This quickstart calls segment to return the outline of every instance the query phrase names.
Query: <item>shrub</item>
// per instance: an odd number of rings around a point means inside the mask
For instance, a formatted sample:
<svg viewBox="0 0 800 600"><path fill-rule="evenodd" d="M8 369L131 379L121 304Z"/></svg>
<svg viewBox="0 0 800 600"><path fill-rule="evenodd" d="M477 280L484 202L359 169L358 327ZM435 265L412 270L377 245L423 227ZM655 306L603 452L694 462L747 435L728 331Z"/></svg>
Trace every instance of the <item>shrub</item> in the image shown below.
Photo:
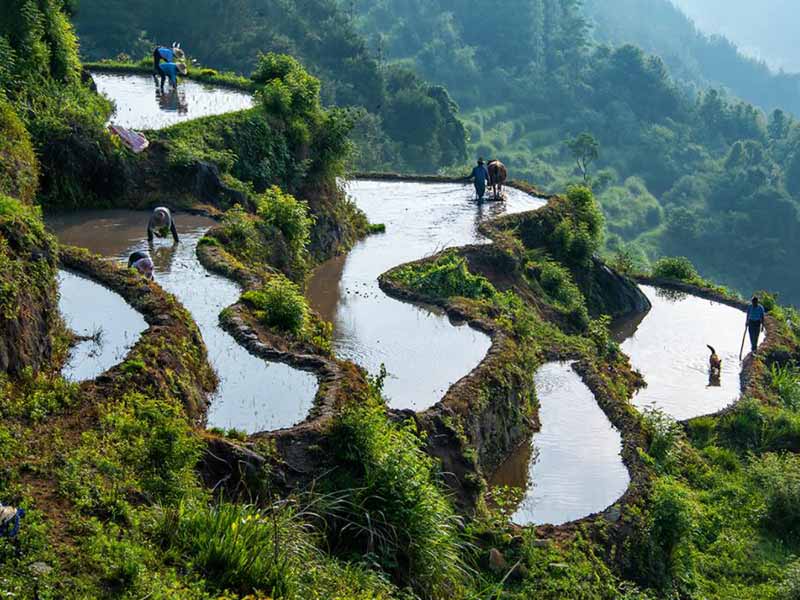
<svg viewBox="0 0 800 600"><path fill-rule="evenodd" d="M246 292L242 297L244 301L254 307L257 315L267 326L276 328L297 335L301 333L306 323L308 316L308 307L305 299L296 284L282 276L276 275L266 282L260 290Z"/></svg>
<svg viewBox="0 0 800 600"><path fill-rule="evenodd" d="M257 95L262 104L269 113L285 117L305 115L316 112L320 109L319 96L321 85L319 80L308 73L297 60L290 56L282 54L269 53L259 56L257 67L250 77L258 84L263 86Z"/></svg>
<svg viewBox="0 0 800 600"><path fill-rule="evenodd" d="M444 299L452 297L463 297L473 299L487 299L492 297L496 294L496 290L486 278L472 274L469 270L466 260L454 252L449 252L437 258L434 262L404 266L393 272L392 277L409 287L429 297Z"/></svg>
<svg viewBox="0 0 800 600"><path fill-rule="evenodd" d="M667 477L663 477L656 480L654 487L651 509L651 516L650 533L655 544L660 548L664 562L670 574L674 574L684 560L689 560L690 553L684 551L684 545L688 543L696 521L696 511L693 504L690 491L677 481Z"/></svg>
<svg viewBox="0 0 800 600"><path fill-rule="evenodd" d="M422 597L458 597L459 587L465 578L458 533L459 521L452 507L435 483L438 463L425 453L413 424L395 425L389 422L381 405L361 405L346 408L336 419L331 432L332 451L341 467L329 477L327 483L337 500L328 509L328 517L332 525L331 532L336 543L360 552L369 551L381 565L401 582L409 585Z"/></svg>
<svg viewBox="0 0 800 600"><path fill-rule="evenodd" d="M766 509L762 519L765 526L778 536L787 541L797 540L800 535L800 457L789 454L785 455L769 454L754 462L752 466L755 480L759 489L764 494Z"/></svg>
<svg viewBox="0 0 800 600"><path fill-rule="evenodd" d="M309 241L314 220L309 214L309 209L306 202L297 200L290 194L283 192L278 186L273 186L257 198L257 213L265 225L274 227L282 233L296 258L300 258L306 248Z"/></svg>
<svg viewBox="0 0 800 600"><path fill-rule="evenodd" d="M676 460L677 445L681 435L681 428L674 419L662 411L655 409L646 409L643 414L644 427L649 437L648 453L655 461L662 472L668 472Z"/></svg>
<svg viewBox="0 0 800 600"><path fill-rule="evenodd" d="M675 279L680 281L691 282L695 281L699 279L699 275L695 268L689 259L684 257L665 257L656 261L653 267L653 276L658 278Z"/></svg>
<svg viewBox="0 0 800 600"><path fill-rule="evenodd" d="M545 292L557 303L567 310L571 310L584 304L584 299L580 290L574 282L569 271L558 263L553 261L546 261L540 266L538 279Z"/></svg>
<svg viewBox="0 0 800 600"><path fill-rule="evenodd" d="M0 194L6 194L27 204L32 203L38 184L38 167L32 144L27 131L9 103L2 96L0 91Z"/></svg>

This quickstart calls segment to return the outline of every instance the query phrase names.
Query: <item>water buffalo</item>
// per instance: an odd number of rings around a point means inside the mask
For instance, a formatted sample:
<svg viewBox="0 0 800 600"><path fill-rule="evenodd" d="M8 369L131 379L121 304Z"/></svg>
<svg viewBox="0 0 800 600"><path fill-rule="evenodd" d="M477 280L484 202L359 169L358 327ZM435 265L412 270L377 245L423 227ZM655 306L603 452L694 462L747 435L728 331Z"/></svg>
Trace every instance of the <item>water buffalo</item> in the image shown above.
<svg viewBox="0 0 800 600"><path fill-rule="evenodd" d="M496 199L501 196L503 189L503 185L506 181L508 176L507 168L503 163L496 159L488 162L489 183L492 188L493 197Z"/></svg>

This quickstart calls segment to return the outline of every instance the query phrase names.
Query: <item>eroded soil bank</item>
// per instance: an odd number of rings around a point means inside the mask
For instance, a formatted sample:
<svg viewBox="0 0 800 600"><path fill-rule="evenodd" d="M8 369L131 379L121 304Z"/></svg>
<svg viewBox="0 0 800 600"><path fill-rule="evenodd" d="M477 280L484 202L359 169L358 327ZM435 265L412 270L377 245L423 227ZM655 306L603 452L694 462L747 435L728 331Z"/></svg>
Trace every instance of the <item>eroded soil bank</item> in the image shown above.
<svg viewBox="0 0 800 600"><path fill-rule="evenodd" d="M317 269L308 285L309 302L322 316L334 323L334 344L337 355L353 361L376 374L384 363L388 373L384 389L392 408L422 410L438 402L451 385L473 369L486 355L491 343L488 337L463 324L457 326L438 308L404 303L387 296L378 286L378 276L395 266L427 256L445 248L483 241L477 226L484 220L504 214L536 209L545 202L509 187L507 202L476 204L472 187L451 183L429 183L356 181L349 184L349 194L371 222L384 224L387 232L371 236L356 245L347 256L334 258Z"/></svg>
<svg viewBox="0 0 800 600"><path fill-rule="evenodd" d="M206 217L178 213L176 220L181 241L177 246L170 241L157 241L150 250L156 267L155 281L167 291L173 293L190 312L200 329L207 347L209 359L219 378L219 386L209 402L208 426L238 429L249 433L291 426L305 419L312 405L317 387L316 377L311 373L293 368L285 364L267 362L250 354L219 326L219 315L222 310L237 302L240 294L239 286L226 278L209 272L199 263L196 254L197 241L216 222ZM86 248L116 261L125 262L131 251L148 248L145 229L149 213L142 211L84 211L50 218L49 225L63 243ZM91 312L91 306L86 304L85 309Z"/></svg>

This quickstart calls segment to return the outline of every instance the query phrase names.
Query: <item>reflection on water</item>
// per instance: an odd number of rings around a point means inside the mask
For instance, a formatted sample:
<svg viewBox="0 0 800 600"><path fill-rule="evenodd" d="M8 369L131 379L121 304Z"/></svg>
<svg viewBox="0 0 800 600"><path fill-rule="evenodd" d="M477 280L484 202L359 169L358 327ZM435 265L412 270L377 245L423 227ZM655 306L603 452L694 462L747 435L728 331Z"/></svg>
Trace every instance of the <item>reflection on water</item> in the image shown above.
<svg viewBox="0 0 800 600"><path fill-rule="evenodd" d="M209 359L220 379L220 385L209 407L208 424L212 426L255 432L290 426L303 420L312 406L317 386L316 377L311 373L295 369L281 363L269 363L251 355L219 326L218 316L221 310L237 301L240 294L238 287L226 278L209 273L196 258L196 243L214 222L206 217L178 214L175 218L181 242L175 246L171 240L158 242L149 248L155 264L155 280L166 290L174 294L190 312L200 329L208 350ZM63 243L88 248L92 251L126 263L130 252L148 248L146 237L147 211L88 211L53 217L47 221ZM82 306L93 312L89 302Z"/></svg>
<svg viewBox="0 0 800 600"><path fill-rule="evenodd" d="M58 277L60 295L59 307L68 328L81 337L92 338L81 341L70 350L68 361L62 371L64 378L70 381L78 382L93 379L122 361L129 350L148 327L143 317L114 292L90 280L69 272L61 270Z"/></svg>
<svg viewBox="0 0 800 600"><path fill-rule="evenodd" d="M477 224L483 219L509 212L519 212L540 207L545 203L508 187L508 202L478 205L472 200L473 188L457 184L422 184L402 182L359 181L350 184L350 194L372 223L386 224L386 233L372 236L358 243L348 255L325 263L315 273L306 291L313 307L334 323L334 345L338 355L353 360L375 374L384 363L388 371L384 390L394 408L424 409L438 402L451 385L466 374L482 360L491 345L488 337L466 326L454 326L440 310L419 307L391 299L378 288L378 276L395 266L430 255L446 248L478 242Z"/></svg>
<svg viewBox="0 0 800 600"><path fill-rule="evenodd" d="M103 73L92 73L99 92L114 100L116 107L116 111L111 120L115 124L134 129L160 129L190 119L242 110L253 106L251 95L239 91L214 87L189 80L182 80L177 90L170 90L166 85L163 93L152 76L138 75L126 75Z"/></svg>
<svg viewBox="0 0 800 600"><path fill-rule="evenodd" d="M654 405L680 421L721 410L737 399L740 393L740 364L738 358L745 319L744 312L731 307L693 296L647 286L641 286L652 304L652 310L631 320L617 322L614 328L617 339L622 342L622 349L631 359L632 365L644 375L647 387L639 392L633 401L639 410ZM718 378L711 376L709 365L710 353L708 345L714 347L722 361L722 368Z"/></svg>
<svg viewBox="0 0 800 600"><path fill-rule="evenodd" d="M540 408L541 430L533 436L532 443L521 446L501 465L491 478L490 485L523 488L524 495L511 520L519 525L540 524L559 525L604 510L624 494L629 482L629 475L621 459L621 437L599 407L592 393L568 364L550 363L540 368L535 379Z"/></svg>

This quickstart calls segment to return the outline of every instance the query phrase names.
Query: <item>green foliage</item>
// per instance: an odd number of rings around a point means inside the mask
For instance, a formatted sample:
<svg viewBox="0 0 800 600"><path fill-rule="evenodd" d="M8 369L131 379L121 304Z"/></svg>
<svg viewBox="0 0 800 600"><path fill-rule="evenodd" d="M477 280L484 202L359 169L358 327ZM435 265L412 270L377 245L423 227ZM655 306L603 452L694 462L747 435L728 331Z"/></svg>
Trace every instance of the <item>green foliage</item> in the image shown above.
<svg viewBox="0 0 800 600"><path fill-rule="evenodd" d="M260 290L244 292L242 299L256 309L256 314L266 325L298 336L306 325L308 318L308 306L305 299L297 285L280 275L276 275L268 280Z"/></svg>
<svg viewBox="0 0 800 600"><path fill-rule="evenodd" d="M327 486L335 499L327 511L333 544L361 552L368 551L383 568L392 573L397 580L412 587L416 593L425 597L460 597L466 576L458 533L459 521L447 499L436 485L437 471L436 462L422 450L422 443L412 424L394 425L388 421L383 407L374 398L371 404L350 406L336 417L331 432L332 454L341 467L328 476Z"/></svg>
<svg viewBox="0 0 800 600"><path fill-rule="evenodd" d="M784 406L789 409L795 411L800 411L800 372L795 365L780 365L778 362L771 364L769 372L770 384L777 394Z"/></svg>
<svg viewBox="0 0 800 600"><path fill-rule="evenodd" d="M573 156L580 171L584 181L587 182L589 178L589 168L592 162L596 161L600 155L600 149L599 142L590 134L585 132L580 134L573 139L565 141L565 144Z"/></svg>
<svg viewBox="0 0 800 600"><path fill-rule="evenodd" d="M134 491L151 502L171 504L194 492L195 478L194 469L201 452L199 439L193 434L181 410L168 402L130 393L118 402L104 407L99 429L84 431L78 445L65 453L63 465L58 472L61 489L78 509L85 513L125 522L132 518L130 502Z"/></svg>
<svg viewBox="0 0 800 600"><path fill-rule="evenodd" d="M289 245L293 256L302 257L306 251L310 238L313 219L309 214L309 209L306 202L297 200L291 195L284 192L277 186L273 186L256 199L256 212L266 226L275 228L281 232Z"/></svg>
<svg viewBox="0 0 800 600"><path fill-rule="evenodd" d="M320 86L320 81L307 73L296 59L284 54L269 53L259 56L258 64L251 77L261 88L257 93L258 98L269 113L288 118L295 116L303 116L314 115L320 108L319 100Z"/></svg>
<svg viewBox="0 0 800 600"><path fill-rule="evenodd" d="M243 595L262 591L273 597L295 597L297 593L297 581L312 553L312 547L300 521L289 506L277 506L264 510L252 506L223 503L211 507L184 503L163 511L158 527L164 545L185 559L193 572L207 582L207 586L218 593L229 589Z"/></svg>
<svg viewBox="0 0 800 600"><path fill-rule="evenodd" d="M753 463L753 475L762 493L766 508L762 518L763 523L777 536L792 544L796 543L800 534L800 457L789 454L784 455L768 454Z"/></svg>
<svg viewBox="0 0 800 600"><path fill-rule="evenodd" d="M566 200L560 208L560 219L547 240L549 248L556 258L574 266L585 266L599 249L603 239L604 231L604 219L601 210L592 193L588 188L574 186L569 189Z"/></svg>
<svg viewBox="0 0 800 600"><path fill-rule="evenodd" d="M429 297L439 299L445 299L453 297L463 297L473 299L486 299L491 298L496 294L496 290L486 278L474 275L470 272L466 260L455 252L448 252L438 257L435 261L403 266L393 272L393 278L405 285Z"/></svg>
<svg viewBox="0 0 800 600"><path fill-rule="evenodd" d="M0 193L19 199L25 203L32 203L38 184L38 164L34 153L29 134L9 103L0 96Z"/></svg>
<svg viewBox="0 0 800 600"><path fill-rule="evenodd" d="M696 282L699 278L698 273L691 261L684 257L679 257L669 258L665 257L658 260L653 266L652 273L654 277L669 279L688 282Z"/></svg>

